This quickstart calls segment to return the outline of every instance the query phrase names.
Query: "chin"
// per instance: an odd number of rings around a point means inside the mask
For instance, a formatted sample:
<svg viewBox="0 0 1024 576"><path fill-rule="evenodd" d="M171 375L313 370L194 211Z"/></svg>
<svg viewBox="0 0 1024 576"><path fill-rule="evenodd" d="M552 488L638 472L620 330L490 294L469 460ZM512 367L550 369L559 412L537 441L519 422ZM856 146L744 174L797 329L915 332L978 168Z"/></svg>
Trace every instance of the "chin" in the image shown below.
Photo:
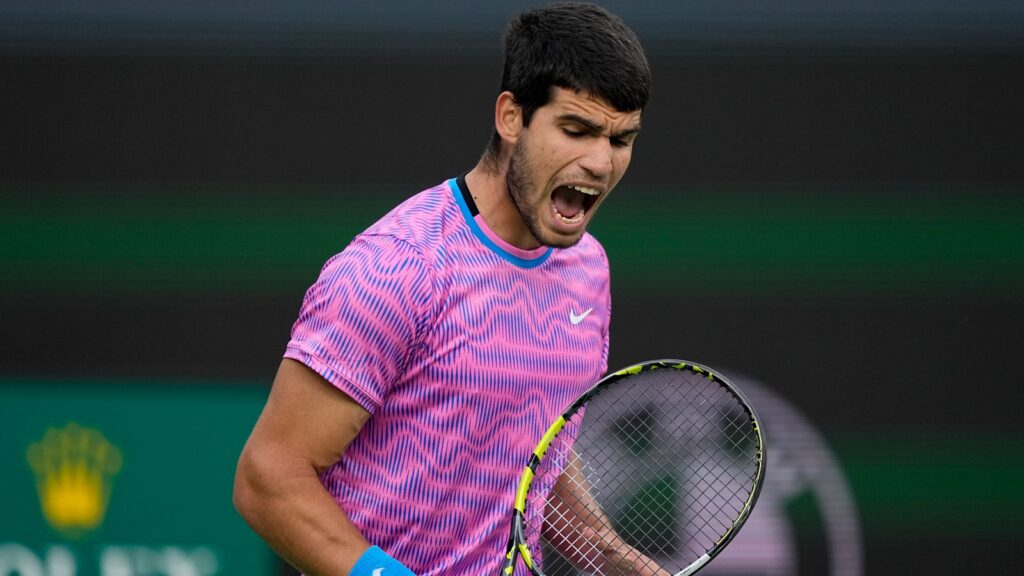
<svg viewBox="0 0 1024 576"><path fill-rule="evenodd" d="M557 248L569 248L579 243L585 232L585 231L573 236L555 235L550 236L541 242L546 245Z"/></svg>

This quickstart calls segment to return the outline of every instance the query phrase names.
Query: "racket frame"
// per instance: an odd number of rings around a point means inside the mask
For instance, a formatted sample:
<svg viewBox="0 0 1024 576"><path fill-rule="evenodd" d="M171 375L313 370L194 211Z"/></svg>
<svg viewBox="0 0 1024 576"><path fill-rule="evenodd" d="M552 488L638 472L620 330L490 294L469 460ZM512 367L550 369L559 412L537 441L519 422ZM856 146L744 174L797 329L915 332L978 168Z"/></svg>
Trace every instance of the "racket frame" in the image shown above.
<svg viewBox="0 0 1024 576"><path fill-rule="evenodd" d="M757 468L751 492L736 519L726 532L709 551L673 576L690 576L695 573L725 548L746 521L760 493L766 469L766 456L764 439L760 422L753 407L742 392L724 376L706 366L689 361L673 359L660 359L638 363L607 375L578 397L549 427L530 456L519 483L512 513L512 525L501 572L501 576L512 576L517 558L521 557L524 563L534 576L545 576L536 564L525 537L525 514L527 496L537 469L553 440L571 418L599 391L626 377L659 369L690 370L717 382L738 399L751 420L752 428L758 440Z"/></svg>

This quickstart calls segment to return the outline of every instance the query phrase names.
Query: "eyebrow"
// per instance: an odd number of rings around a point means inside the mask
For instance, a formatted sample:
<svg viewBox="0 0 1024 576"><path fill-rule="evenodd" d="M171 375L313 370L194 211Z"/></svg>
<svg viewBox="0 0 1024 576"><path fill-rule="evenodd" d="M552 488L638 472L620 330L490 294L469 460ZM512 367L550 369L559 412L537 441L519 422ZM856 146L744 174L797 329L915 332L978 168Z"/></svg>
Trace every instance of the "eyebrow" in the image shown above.
<svg viewBox="0 0 1024 576"><path fill-rule="evenodd" d="M567 113L557 117L563 121L568 121L576 123L586 128L593 133L601 133L603 127L597 123L585 117L572 113ZM610 134L610 138L620 138L631 135L636 134L640 132L640 124L638 123L634 126L615 133Z"/></svg>

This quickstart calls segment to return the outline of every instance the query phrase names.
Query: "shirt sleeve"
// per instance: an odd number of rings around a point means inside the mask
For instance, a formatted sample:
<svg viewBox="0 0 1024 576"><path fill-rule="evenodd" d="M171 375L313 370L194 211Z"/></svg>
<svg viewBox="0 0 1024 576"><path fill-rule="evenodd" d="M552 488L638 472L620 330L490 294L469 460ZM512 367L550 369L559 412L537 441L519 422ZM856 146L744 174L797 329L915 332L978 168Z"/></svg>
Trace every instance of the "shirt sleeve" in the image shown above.
<svg viewBox="0 0 1024 576"><path fill-rule="evenodd" d="M302 362L373 414L403 373L411 350L415 347L427 325L432 293L429 269L421 255L408 243L387 235L363 235L356 238L344 251L327 261L318 279L307 291L284 356Z"/></svg>

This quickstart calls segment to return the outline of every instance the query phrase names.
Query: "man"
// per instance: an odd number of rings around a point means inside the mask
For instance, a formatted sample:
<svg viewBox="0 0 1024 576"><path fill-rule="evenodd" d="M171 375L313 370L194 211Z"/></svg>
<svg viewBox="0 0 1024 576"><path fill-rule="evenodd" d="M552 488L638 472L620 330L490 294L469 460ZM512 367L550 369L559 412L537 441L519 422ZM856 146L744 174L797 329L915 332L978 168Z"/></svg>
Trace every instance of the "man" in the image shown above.
<svg viewBox="0 0 1024 576"><path fill-rule="evenodd" d="M282 557L309 575L478 575L498 572L507 538L511 506L523 462L551 420L607 370L610 293L606 253L585 228L627 169L649 92L650 72L636 36L618 18L591 4L563 4L527 12L513 19L506 32L502 90L495 103L493 137L479 163L469 172L410 198L364 232L325 265L317 282L308 291L269 398L239 460L234 497L237 509Z"/></svg>

